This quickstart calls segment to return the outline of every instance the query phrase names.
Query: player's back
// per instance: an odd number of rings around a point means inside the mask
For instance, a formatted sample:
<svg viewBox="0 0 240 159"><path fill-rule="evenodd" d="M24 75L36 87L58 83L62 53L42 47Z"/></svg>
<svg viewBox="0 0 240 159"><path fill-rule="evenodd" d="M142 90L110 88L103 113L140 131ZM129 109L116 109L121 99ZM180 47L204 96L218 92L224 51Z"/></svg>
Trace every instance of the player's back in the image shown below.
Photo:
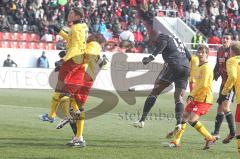
<svg viewBox="0 0 240 159"><path fill-rule="evenodd" d="M162 55L163 58L166 63L171 64L178 65L182 65L188 67L189 67L189 61L187 57L183 43L178 38L168 35L163 34L159 34L157 41L157 45L161 45L162 41L167 41L167 45L165 49L163 50Z"/></svg>
<svg viewBox="0 0 240 159"><path fill-rule="evenodd" d="M239 104L240 102L240 56L236 56L231 58L227 61L227 67L230 67L231 70L229 70L233 73L231 73L236 80L233 84L234 84L236 95L237 104ZM234 69L231 69L232 68ZM228 73L229 75L229 72Z"/></svg>

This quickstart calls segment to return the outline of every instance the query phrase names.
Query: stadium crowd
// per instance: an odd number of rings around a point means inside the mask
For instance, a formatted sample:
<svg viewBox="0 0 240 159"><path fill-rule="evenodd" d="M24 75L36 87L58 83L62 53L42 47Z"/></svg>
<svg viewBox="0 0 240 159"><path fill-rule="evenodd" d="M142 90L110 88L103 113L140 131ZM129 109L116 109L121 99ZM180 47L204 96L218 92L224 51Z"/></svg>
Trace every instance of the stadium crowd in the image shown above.
<svg viewBox="0 0 240 159"><path fill-rule="evenodd" d="M53 26L57 24L64 25L68 25L66 20L69 10L73 7L83 7L85 12L85 16L83 19L88 25L90 29L90 32L99 32L110 42L114 41L120 42L125 46L131 46L147 48L148 37L152 27L152 21L155 16L178 16L183 20L192 28L201 32L208 40L212 44L220 44L222 35L226 32L230 32L234 35L234 39L238 40L240 28L239 13L239 6L237 0L1 0L0 11L0 20L1 24L0 29L1 32L27 32L36 33L40 36L40 40L46 42L55 42L60 40L60 46L62 42L60 38L55 36L54 34ZM130 37L134 38L119 40L119 35L127 30Z"/></svg>

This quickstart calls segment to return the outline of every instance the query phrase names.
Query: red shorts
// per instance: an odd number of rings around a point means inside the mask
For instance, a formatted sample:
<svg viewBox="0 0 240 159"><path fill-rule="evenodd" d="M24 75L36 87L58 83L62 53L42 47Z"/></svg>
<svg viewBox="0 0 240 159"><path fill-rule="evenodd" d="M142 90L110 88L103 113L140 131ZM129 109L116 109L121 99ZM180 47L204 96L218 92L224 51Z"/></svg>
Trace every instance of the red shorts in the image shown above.
<svg viewBox="0 0 240 159"><path fill-rule="evenodd" d="M85 71L85 69L83 65L79 65L71 71L66 77L64 81L65 83L65 91L69 93L70 93L70 95L74 97L76 101L80 102L83 104L86 102L88 95L93 84L93 80L92 79Z"/></svg>
<svg viewBox="0 0 240 159"><path fill-rule="evenodd" d="M191 113L192 112L200 116L207 114L212 105L208 103L199 102L195 101L190 102L187 106L186 105L185 112Z"/></svg>
<svg viewBox="0 0 240 159"><path fill-rule="evenodd" d="M70 72L75 68L79 66L79 64L77 64L71 59L67 61L63 63L63 64L60 68L58 78L59 80L64 81L69 72Z"/></svg>
<svg viewBox="0 0 240 159"><path fill-rule="evenodd" d="M240 104L238 104L236 108L235 117L235 122L240 122Z"/></svg>

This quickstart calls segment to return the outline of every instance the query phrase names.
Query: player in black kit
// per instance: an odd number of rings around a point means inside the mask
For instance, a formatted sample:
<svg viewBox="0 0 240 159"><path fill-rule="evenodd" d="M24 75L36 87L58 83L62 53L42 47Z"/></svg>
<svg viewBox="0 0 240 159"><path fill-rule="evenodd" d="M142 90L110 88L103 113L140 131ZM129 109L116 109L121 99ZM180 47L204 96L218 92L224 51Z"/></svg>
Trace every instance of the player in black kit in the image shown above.
<svg viewBox="0 0 240 159"><path fill-rule="evenodd" d="M165 63L163 68L157 78L155 82L154 87L145 102L141 119L133 124L135 125L133 126L141 128L144 127L144 122L150 110L154 104L159 94L167 87L173 83L175 84L174 101L175 99L175 115L177 122L176 126L174 130L178 131L181 128L182 116L184 110L183 97L187 86L190 68L189 70L189 63L191 56L187 50L182 42L177 37L160 33L154 40L153 39L155 48L152 54L148 57L144 57L142 60L143 64L145 65L149 63L154 60L154 59L158 54L162 54L163 59Z"/></svg>

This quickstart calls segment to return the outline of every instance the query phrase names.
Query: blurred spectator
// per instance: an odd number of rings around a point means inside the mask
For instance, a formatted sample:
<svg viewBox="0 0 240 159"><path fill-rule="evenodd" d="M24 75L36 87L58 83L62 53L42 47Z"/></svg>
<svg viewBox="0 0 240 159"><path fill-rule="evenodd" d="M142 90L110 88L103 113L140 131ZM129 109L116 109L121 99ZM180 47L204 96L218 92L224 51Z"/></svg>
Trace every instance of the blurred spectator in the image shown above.
<svg viewBox="0 0 240 159"><path fill-rule="evenodd" d="M112 34L109 32L108 31L105 23L102 19L101 22L100 21L98 32L102 34L106 40L110 40L108 39L112 38Z"/></svg>
<svg viewBox="0 0 240 159"><path fill-rule="evenodd" d="M142 46L143 38L143 36L141 32L140 33L140 29L137 29L134 33L134 39L135 45L136 47L141 46Z"/></svg>
<svg viewBox="0 0 240 159"><path fill-rule="evenodd" d="M137 26L134 22L130 22L129 27L128 25L128 30L130 30L132 32L136 32L137 30Z"/></svg>
<svg viewBox="0 0 240 159"><path fill-rule="evenodd" d="M56 43L56 49L59 50L65 50L66 48L66 46L63 40L64 39L59 39Z"/></svg>
<svg viewBox="0 0 240 159"><path fill-rule="evenodd" d="M3 66L4 67L17 67L17 64L10 58L10 54L8 54L7 57L8 58L4 61Z"/></svg>
<svg viewBox="0 0 240 159"><path fill-rule="evenodd" d="M149 39L149 35L147 31L144 31L143 34L143 38L142 45L144 53L148 53L148 46L149 48L148 43Z"/></svg>
<svg viewBox="0 0 240 159"><path fill-rule="evenodd" d="M116 19L112 26L112 28L113 34L118 36L122 31L121 25L118 19Z"/></svg>
<svg viewBox="0 0 240 159"><path fill-rule="evenodd" d="M47 58L45 54L45 51L43 51L41 56L38 58L37 63L37 68L49 68L49 63Z"/></svg>
<svg viewBox="0 0 240 159"><path fill-rule="evenodd" d="M0 25L1 23L0 27L0 31L5 32L11 31L10 30L10 24L6 16L4 15L0 15Z"/></svg>
<svg viewBox="0 0 240 159"><path fill-rule="evenodd" d="M45 31L45 34L41 37L41 41L48 42L53 42L54 38L52 34L51 34L47 31Z"/></svg>
<svg viewBox="0 0 240 159"><path fill-rule="evenodd" d="M145 31L147 31L147 29L144 24L143 21L144 20L140 20L138 25L137 26L137 30L138 28L140 32L143 33Z"/></svg>

